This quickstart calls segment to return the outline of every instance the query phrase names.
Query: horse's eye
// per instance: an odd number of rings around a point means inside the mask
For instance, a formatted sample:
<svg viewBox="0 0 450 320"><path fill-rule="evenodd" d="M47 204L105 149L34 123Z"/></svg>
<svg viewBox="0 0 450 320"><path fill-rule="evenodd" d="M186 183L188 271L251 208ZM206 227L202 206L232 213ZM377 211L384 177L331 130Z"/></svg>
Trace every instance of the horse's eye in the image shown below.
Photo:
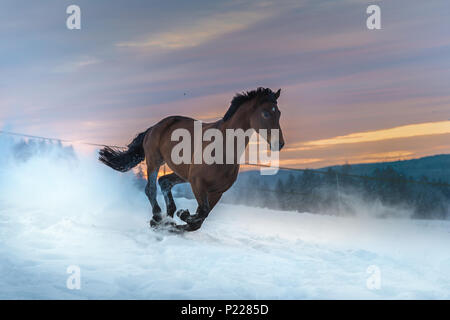
<svg viewBox="0 0 450 320"><path fill-rule="evenodd" d="M263 118L267 119L270 118L270 113L267 111L263 111L262 114Z"/></svg>

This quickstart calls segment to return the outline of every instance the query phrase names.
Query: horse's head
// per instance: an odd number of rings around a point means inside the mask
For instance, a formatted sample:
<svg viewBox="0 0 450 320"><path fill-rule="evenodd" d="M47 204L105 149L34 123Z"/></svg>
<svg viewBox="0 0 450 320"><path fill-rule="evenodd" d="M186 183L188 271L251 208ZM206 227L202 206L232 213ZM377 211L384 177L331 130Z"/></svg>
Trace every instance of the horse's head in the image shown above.
<svg viewBox="0 0 450 320"><path fill-rule="evenodd" d="M281 113L278 107L277 100L279 97L281 92L281 88L277 92L262 96L256 100L253 107L253 111L250 117L250 124L252 128L259 132L262 129L266 129L268 135L265 137L267 142L270 146L270 149L274 151L278 151L282 149L285 143L279 121L280 119ZM272 140L272 130L277 128L278 132L278 139L274 136Z"/></svg>

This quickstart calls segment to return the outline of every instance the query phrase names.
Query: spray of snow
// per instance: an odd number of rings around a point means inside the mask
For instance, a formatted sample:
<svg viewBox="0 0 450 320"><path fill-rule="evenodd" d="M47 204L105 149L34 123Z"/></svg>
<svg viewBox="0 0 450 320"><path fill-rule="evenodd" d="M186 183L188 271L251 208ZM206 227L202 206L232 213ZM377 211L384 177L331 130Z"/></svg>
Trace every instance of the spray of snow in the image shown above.
<svg viewBox="0 0 450 320"><path fill-rule="evenodd" d="M298 299L331 298L450 298L450 224L445 221L421 221L405 219L375 219L368 217L334 217L221 204L216 207L200 231L182 235L158 234L149 228L150 210L145 194L137 189L134 175L117 173L98 162L94 151L83 154L69 147L45 143L22 143L1 137L0 142L0 298L56 298L60 299L109 298L147 298L151 299L202 298L276 298ZM67 288L67 268L74 265L81 268L81 287L78 291ZM379 287L374 288L369 285L371 265L379 269ZM178 207L195 211L196 204L192 200L176 199ZM158 198L164 210L163 198Z"/></svg>

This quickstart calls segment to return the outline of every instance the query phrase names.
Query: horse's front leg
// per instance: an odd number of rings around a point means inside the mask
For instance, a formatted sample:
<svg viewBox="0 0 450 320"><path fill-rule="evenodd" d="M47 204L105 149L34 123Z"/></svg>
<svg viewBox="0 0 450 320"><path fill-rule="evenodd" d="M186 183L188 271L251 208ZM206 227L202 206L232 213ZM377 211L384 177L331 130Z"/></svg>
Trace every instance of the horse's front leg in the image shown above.
<svg viewBox="0 0 450 320"><path fill-rule="evenodd" d="M220 199L223 193L215 192L213 193L207 193L202 197L200 199L196 214L191 216L187 210L179 210L177 213L181 220L185 221L188 224L178 226L178 229L184 231L194 231L199 229L204 221L217 203Z"/></svg>
<svg viewBox="0 0 450 320"><path fill-rule="evenodd" d="M198 200L198 206L196 212L196 214L191 216L187 210L180 210L176 213L180 218L182 220L187 224L178 226L178 229L185 231L194 231L199 229L211 210L209 205L207 193L203 194L201 197L199 202Z"/></svg>

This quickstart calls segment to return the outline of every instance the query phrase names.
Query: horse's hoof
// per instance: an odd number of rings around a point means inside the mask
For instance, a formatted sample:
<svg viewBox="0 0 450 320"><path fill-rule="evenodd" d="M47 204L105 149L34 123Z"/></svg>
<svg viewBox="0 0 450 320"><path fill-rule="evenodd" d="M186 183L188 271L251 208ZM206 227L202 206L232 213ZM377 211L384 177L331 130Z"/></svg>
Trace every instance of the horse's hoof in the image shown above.
<svg viewBox="0 0 450 320"><path fill-rule="evenodd" d="M196 231L196 230L200 229L201 226L203 221L201 220L186 219L188 220L188 223L184 225L177 225L175 231L175 232L179 233Z"/></svg>
<svg viewBox="0 0 450 320"><path fill-rule="evenodd" d="M160 221L158 222L156 221L152 218L150 221L150 226L153 228L155 228L159 226L160 222Z"/></svg>
<svg viewBox="0 0 450 320"><path fill-rule="evenodd" d="M178 210L176 214L177 214L177 215L181 220L185 222L189 219L190 215L190 214L189 210L179 209L181 210Z"/></svg>

